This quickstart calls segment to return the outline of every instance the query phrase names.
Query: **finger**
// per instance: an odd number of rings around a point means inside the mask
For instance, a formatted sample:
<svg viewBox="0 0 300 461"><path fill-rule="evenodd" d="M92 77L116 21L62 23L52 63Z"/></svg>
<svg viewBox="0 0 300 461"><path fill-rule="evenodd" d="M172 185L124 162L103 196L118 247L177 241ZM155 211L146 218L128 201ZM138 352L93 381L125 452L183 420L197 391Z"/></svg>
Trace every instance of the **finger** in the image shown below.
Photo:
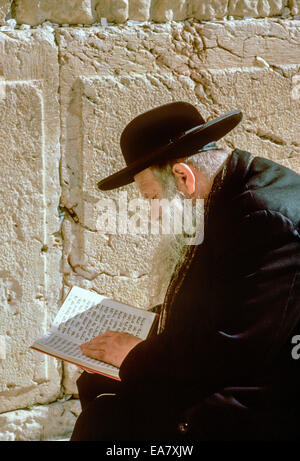
<svg viewBox="0 0 300 461"><path fill-rule="evenodd" d="M119 332L113 331L107 330L109 331L107 331L101 335L97 336L99 337L103 337L101 336L108 337L112 337L117 335L118 333L119 335Z"/></svg>
<svg viewBox="0 0 300 461"><path fill-rule="evenodd" d="M99 345L103 344L103 345L107 342L107 338L97 337L93 338L91 341L81 344L84 345L88 346L91 345Z"/></svg>
<svg viewBox="0 0 300 461"><path fill-rule="evenodd" d="M103 358L101 354L97 351L85 351L84 354L85 355L91 358L93 358L97 360L103 360Z"/></svg>
<svg viewBox="0 0 300 461"><path fill-rule="evenodd" d="M81 346L81 350L88 351L100 351L98 352L103 353L106 351L102 348L100 348L96 345L89 345L87 346Z"/></svg>
<svg viewBox="0 0 300 461"><path fill-rule="evenodd" d="M83 344L99 343L107 341L107 339L113 337L115 332L112 332L108 333L104 333L95 337L89 341Z"/></svg>
<svg viewBox="0 0 300 461"><path fill-rule="evenodd" d="M82 350L82 353L87 356L90 357L94 358L98 360L102 360L103 361L105 356L105 352L101 350L101 351L97 349L86 349Z"/></svg>

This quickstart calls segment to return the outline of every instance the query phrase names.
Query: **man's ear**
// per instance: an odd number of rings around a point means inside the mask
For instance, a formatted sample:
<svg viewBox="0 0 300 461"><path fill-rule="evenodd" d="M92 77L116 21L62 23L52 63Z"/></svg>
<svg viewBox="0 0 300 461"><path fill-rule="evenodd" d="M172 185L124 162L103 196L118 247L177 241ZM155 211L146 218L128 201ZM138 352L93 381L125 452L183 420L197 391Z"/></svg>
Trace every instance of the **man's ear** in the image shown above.
<svg viewBox="0 0 300 461"><path fill-rule="evenodd" d="M196 183L195 176L191 168L185 163L175 163L172 168L172 171L177 181L179 190L189 195L192 195L195 191L195 185Z"/></svg>

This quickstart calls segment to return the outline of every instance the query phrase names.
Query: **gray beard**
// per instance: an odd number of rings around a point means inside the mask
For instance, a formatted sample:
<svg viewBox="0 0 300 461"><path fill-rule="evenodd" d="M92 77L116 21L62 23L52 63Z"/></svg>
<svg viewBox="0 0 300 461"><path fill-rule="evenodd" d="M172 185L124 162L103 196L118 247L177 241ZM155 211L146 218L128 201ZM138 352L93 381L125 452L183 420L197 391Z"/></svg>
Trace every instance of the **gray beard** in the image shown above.
<svg viewBox="0 0 300 461"><path fill-rule="evenodd" d="M149 277L149 281L150 285L149 289L150 307L158 304L162 304L164 300L165 294L175 268L177 264L182 264L184 260L187 249L185 241L180 235L174 236L164 235L159 244L154 251L151 266Z"/></svg>
<svg viewBox="0 0 300 461"><path fill-rule="evenodd" d="M182 233L175 234L173 232L161 236L160 242L155 249L153 254L149 276L149 293L150 300L149 308L157 304L162 304L171 278L176 266L183 264L189 245L193 240ZM199 210L192 206L192 213L187 217L185 214L185 229L188 234L192 233L195 228L196 216L198 220L203 219L202 209L200 218L199 216ZM175 200L178 207L182 207L185 196L177 190L176 183L174 192L174 185L170 187L166 187L164 191L166 199ZM171 223L174 218L174 208L172 206L169 212Z"/></svg>

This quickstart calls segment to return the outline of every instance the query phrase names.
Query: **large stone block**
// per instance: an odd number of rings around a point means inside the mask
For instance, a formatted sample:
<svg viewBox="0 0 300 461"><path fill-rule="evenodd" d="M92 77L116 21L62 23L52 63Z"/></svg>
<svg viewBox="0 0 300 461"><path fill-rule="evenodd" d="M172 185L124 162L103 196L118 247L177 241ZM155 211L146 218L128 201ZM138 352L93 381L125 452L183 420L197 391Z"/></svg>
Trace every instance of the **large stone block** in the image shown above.
<svg viewBox="0 0 300 461"><path fill-rule="evenodd" d="M60 394L60 366L56 361L29 349L34 340L48 328L61 296L59 265L61 253L57 207L59 202L59 184L58 165L59 115L57 95L58 83L57 50L52 35L45 31L15 32L1 33L0 68L2 72L0 87L0 103L1 123L0 130L1 172L1 202L0 293L1 304L0 315L0 334L5 343L5 357L0 362L0 413L32 404L50 402Z"/></svg>
<svg viewBox="0 0 300 461"><path fill-rule="evenodd" d="M190 67L194 66L196 75L198 69L206 68L215 69L261 67L275 68L279 65L299 65L300 53L300 21L268 20L253 20L241 21L227 21L223 23L198 24L194 23L184 27L178 33L178 42L177 46L179 51L183 50L190 58L189 63ZM184 43L185 33L194 37L194 41Z"/></svg>
<svg viewBox="0 0 300 461"><path fill-rule="evenodd" d="M130 0L129 5L128 16L130 20L142 21L146 21L150 19L150 14L151 0Z"/></svg>
<svg viewBox="0 0 300 461"><path fill-rule="evenodd" d="M273 16L277 16L282 14L287 3L283 0L230 0L228 8L230 15L238 17L244 17L246 16L256 18L260 17L260 18Z"/></svg>
<svg viewBox="0 0 300 461"><path fill-rule="evenodd" d="M222 144L232 147L238 147L251 152L255 155L267 157L275 161L290 158L300 158L300 137L298 127L300 122L299 107L299 100L293 99L291 84L293 75L297 74L298 66L288 67L282 66L276 71L268 68L240 70L238 69L202 71L203 80L198 83L201 94L206 95L207 99L212 102L217 113L229 111L235 108L242 109L244 116L242 123L224 138Z"/></svg>
<svg viewBox="0 0 300 461"><path fill-rule="evenodd" d="M63 385L64 393L67 395L71 395L75 398L78 398L78 389L76 383L76 382L80 376L83 371L83 370L78 367L75 365L68 363L68 365L65 361L64 366L64 370Z"/></svg>
<svg viewBox="0 0 300 461"><path fill-rule="evenodd" d="M152 0L151 9L151 19L157 22L176 21L180 21L186 19L187 15L187 4L186 0Z"/></svg>
<svg viewBox="0 0 300 461"><path fill-rule="evenodd" d="M96 8L99 18L103 17L107 19L107 21L112 22L121 23L125 22L128 18L129 8L129 4L128 0L116 0L113 2L110 0L102 0L97 4Z"/></svg>
<svg viewBox="0 0 300 461"><path fill-rule="evenodd" d="M73 430L75 422L81 411L80 401L76 400L69 400L65 401L63 400L47 405L38 405L28 409L18 410L0 415L0 441L44 441L62 439L68 440Z"/></svg>
<svg viewBox="0 0 300 461"><path fill-rule="evenodd" d="M24 23L34 25L41 24L45 19L61 24L92 24L105 17L109 22L120 23L130 20L145 21L149 19L157 22L180 21L190 18L202 20L223 19L229 16L236 18L250 17L257 18L285 16L291 14L295 15L299 14L299 5L298 0L232 0L228 1L220 0L118 0L41 0L15 0L13 11L19 24ZM12 2L3 0L3 16L7 14Z"/></svg>
<svg viewBox="0 0 300 461"><path fill-rule="evenodd" d="M300 0L289 0L289 6L291 10L292 15L299 15L300 11Z"/></svg>
<svg viewBox="0 0 300 461"><path fill-rule="evenodd" d="M91 0L41 0L16 0L15 15L16 19L19 24L23 23L33 25L41 24L46 20L61 24L91 24L96 21L96 13L94 7L95 2Z"/></svg>
<svg viewBox="0 0 300 461"><path fill-rule="evenodd" d="M224 2L223 0L211 0L213 1L205 0L193 0L188 2L187 9L187 16L193 18L201 20L222 19L228 15L228 2Z"/></svg>

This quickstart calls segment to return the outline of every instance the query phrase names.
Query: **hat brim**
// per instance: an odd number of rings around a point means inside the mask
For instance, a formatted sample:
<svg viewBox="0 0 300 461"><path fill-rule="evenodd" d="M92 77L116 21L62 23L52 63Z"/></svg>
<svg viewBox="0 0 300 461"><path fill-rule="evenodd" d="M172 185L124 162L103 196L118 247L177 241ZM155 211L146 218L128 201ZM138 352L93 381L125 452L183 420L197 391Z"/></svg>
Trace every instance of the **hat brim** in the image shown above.
<svg viewBox="0 0 300 461"><path fill-rule="evenodd" d="M205 145L220 139L237 126L242 119L242 110L236 110L218 117L204 124L195 127L187 131L179 137L170 141L169 143L154 151L147 156L143 157L130 165L100 181L97 186L102 191L114 189L132 183L136 174L145 169L155 164L169 159L173 159L190 156L198 152Z"/></svg>

